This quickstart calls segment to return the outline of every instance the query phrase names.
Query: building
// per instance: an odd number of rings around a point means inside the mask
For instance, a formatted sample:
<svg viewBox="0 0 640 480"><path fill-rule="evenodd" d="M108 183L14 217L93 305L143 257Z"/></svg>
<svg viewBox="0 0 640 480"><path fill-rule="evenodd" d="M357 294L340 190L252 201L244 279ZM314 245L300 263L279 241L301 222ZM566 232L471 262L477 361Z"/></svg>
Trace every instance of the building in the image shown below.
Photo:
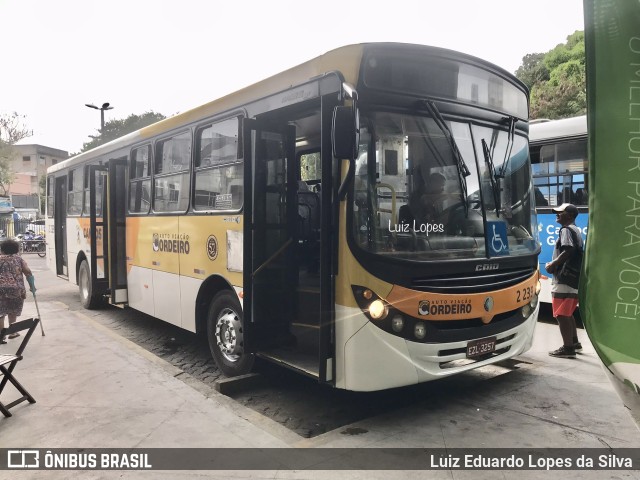
<svg viewBox="0 0 640 480"><path fill-rule="evenodd" d="M7 186L7 193L16 212L25 217L37 216L39 210L40 200L39 182L42 177L46 176L46 171L48 167L66 159L70 156L67 151L36 144L12 145L13 153L11 163L11 169L15 176L13 182Z"/></svg>
<svg viewBox="0 0 640 480"><path fill-rule="evenodd" d="M46 175L46 169L55 164L68 158L69 156L67 151L36 144L25 144L21 145L12 145L13 155L11 164L11 168L16 177L9 187L7 194L12 195L25 195L38 194L38 186L40 178Z"/></svg>

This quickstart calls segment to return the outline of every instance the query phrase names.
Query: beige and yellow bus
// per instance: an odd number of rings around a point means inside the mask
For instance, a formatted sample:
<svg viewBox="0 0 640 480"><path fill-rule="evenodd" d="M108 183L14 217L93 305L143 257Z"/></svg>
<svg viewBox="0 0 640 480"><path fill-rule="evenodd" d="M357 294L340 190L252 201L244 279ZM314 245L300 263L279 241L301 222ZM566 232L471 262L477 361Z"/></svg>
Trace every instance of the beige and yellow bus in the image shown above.
<svg viewBox="0 0 640 480"><path fill-rule="evenodd" d="M361 391L377 390L429 381L513 357L530 348L538 311L538 242L528 147L528 92L513 75L478 58L439 48L382 42L342 47L232 94L140 130L49 168L47 184L48 262L56 274L78 284L82 304L91 309L106 303L130 307L185 329L207 335L214 361L227 376L249 372L256 357L276 362L338 388Z"/></svg>

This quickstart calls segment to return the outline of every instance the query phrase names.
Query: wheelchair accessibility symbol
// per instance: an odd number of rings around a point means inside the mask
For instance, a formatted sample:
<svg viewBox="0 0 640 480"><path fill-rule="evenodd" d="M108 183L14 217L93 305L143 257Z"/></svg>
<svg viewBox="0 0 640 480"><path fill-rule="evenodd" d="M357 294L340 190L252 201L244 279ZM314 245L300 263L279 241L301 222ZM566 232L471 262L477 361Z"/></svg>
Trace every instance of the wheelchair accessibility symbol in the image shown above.
<svg viewBox="0 0 640 480"><path fill-rule="evenodd" d="M506 223L502 222L487 222L488 231L487 232L487 245L489 256L500 256L509 254Z"/></svg>

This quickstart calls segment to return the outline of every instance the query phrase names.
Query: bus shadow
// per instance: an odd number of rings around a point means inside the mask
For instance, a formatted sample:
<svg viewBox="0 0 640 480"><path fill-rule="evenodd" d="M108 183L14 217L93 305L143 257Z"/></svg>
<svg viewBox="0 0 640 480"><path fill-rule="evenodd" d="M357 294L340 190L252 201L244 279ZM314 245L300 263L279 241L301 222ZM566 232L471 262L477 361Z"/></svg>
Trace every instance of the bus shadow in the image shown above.
<svg viewBox="0 0 640 480"><path fill-rule="evenodd" d="M373 392L359 392L347 391L320 384L310 378L288 369L258 358L253 370L261 376L261 381L229 394L229 398L280 424L304 438L311 438L343 427L344 435L357 435L359 430L350 426L357 422L384 414L388 415L409 407L418 407L434 412L444 412L453 402L470 401L477 395L497 395L531 381L530 377L520 367L525 361L513 359L434 381L416 385ZM219 370L213 361L205 335L198 335L131 309L124 310L108 308L93 319L180 369L209 387L214 388L217 381L226 378Z"/></svg>
<svg viewBox="0 0 640 480"><path fill-rule="evenodd" d="M507 386L513 387L514 375L522 364L527 362L512 359L507 361L427 383L373 392L357 392L341 390L320 384L295 372L264 361L257 361L256 370L265 378L261 385L237 392L230 395L237 402L277 422L305 438L311 438L338 429L346 427L341 433L352 436L362 433L359 428L351 427L353 423L381 415L388 415L407 408L418 406L431 412L445 411L453 402L467 401L474 395L494 395L497 390L504 391Z"/></svg>

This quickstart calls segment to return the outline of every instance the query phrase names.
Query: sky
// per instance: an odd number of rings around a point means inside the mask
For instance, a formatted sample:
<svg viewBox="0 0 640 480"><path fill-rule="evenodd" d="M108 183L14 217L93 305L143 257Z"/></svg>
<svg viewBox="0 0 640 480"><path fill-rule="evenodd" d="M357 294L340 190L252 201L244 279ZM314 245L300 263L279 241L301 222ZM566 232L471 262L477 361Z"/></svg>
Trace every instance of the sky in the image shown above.
<svg viewBox="0 0 640 480"><path fill-rule="evenodd" d="M346 44L370 42L406 42L444 47L480 57L514 73L526 54L547 52L577 30L584 30L582 0L391 0L323 0L313 3L303 0L0 0L0 34L3 38L3 67L0 73L0 114L18 112L35 135L19 143L35 143L76 153L100 129L100 112L86 107L86 102L99 106L108 101L115 109L105 112L105 122L152 110L170 116L201 105Z"/></svg>

